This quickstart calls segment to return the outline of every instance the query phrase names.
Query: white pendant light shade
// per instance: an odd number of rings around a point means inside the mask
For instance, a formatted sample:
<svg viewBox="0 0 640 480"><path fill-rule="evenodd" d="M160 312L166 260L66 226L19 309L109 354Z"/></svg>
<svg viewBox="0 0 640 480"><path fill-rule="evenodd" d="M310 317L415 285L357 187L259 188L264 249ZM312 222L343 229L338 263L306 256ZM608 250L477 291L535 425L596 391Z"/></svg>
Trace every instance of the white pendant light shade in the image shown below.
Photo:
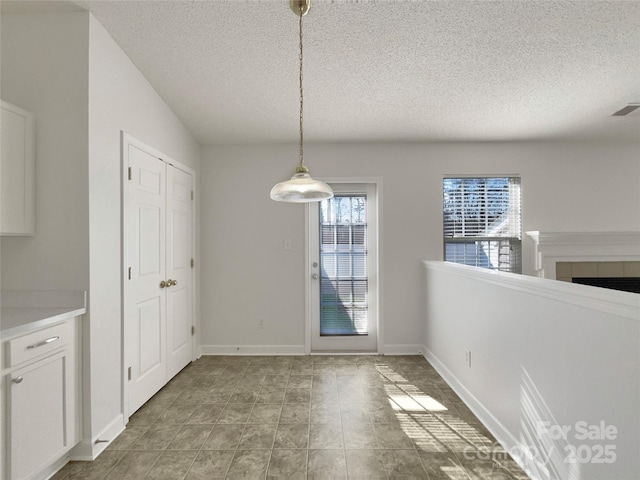
<svg viewBox="0 0 640 480"><path fill-rule="evenodd" d="M318 202L333 197L333 192L330 186L320 180L315 180L310 176L308 168L304 165L303 154L304 137L303 132L303 59L302 29L303 23L302 18L309 11L311 0L290 0L291 9L299 16L299 77L300 111L299 119L300 123L299 138L299 164L290 180L279 183L273 187L270 193L270 198L275 201L295 203L303 203Z"/></svg>
<svg viewBox="0 0 640 480"><path fill-rule="evenodd" d="M306 167L298 167L290 180L279 183L272 188L270 195L271 199L277 201L296 203L307 203L325 200L333 197L333 192L330 186L319 180L314 180L310 175Z"/></svg>

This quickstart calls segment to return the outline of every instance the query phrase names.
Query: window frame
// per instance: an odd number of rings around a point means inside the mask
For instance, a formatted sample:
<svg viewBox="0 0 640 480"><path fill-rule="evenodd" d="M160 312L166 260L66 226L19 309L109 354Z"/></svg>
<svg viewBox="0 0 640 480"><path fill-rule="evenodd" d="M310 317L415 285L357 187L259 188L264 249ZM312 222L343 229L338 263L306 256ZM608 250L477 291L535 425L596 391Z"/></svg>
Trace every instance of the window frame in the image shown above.
<svg viewBox="0 0 640 480"><path fill-rule="evenodd" d="M517 174L467 175L452 175L443 175L442 184L442 203L443 260L446 261L506 272L522 274L522 176ZM470 180L483 180L485 195L483 200L482 213L479 217L485 220L485 228L477 235L465 235L466 220L462 220L462 235L456 235L456 229L447 218L447 195L446 184L447 180L460 180L462 184L462 191L459 196L462 203L461 210L464 210L466 194L464 190L464 182ZM490 213L488 212L489 196L488 181L492 179L507 179L508 204L501 216L507 215L507 234L492 235L488 233ZM466 245L462 249L462 256L457 259L449 257L447 247L455 244ZM468 246L476 249L476 253L468 255ZM483 262L477 249L482 249L485 259ZM509 248L509 254L502 253L505 247ZM492 257L499 259L494 267ZM507 255L508 261L500 260ZM480 230L476 225L476 233ZM513 222L518 222L514 227Z"/></svg>

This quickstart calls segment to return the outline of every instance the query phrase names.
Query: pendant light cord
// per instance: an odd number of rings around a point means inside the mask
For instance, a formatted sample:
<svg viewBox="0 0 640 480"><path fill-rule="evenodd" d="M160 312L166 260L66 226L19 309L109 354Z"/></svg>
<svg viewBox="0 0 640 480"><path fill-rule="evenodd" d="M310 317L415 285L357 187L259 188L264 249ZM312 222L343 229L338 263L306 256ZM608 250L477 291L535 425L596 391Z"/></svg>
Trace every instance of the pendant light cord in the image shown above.
<svg viewBox="0 0 640 480"><path fill-rule="evenodd" d="M300 105L299 128L300 132L299 147L299 155L300 167L304 167L303 152L303 27L303 8L302 5L299 17L299 85Z"/></svg>

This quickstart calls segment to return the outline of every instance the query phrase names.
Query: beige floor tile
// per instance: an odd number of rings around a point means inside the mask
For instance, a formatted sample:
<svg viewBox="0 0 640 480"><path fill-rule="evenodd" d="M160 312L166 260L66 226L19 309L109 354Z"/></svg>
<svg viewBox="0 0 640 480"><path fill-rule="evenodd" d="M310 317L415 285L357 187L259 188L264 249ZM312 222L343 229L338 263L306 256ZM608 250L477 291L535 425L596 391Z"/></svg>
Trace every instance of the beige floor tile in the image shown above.
<svg viewBox="0 0 640 480"><path fill-rule="evenodd" d="M279 420L279 423L309 423L310 419L310 404L287 404L285 408L282 409Z"/></svg>
<svg viewBox="0 0 640 480"><path fill-rule="evenodd" d="M277 424L250 424L245 427L238 446L239 449L271 449L273 446Z"/></svg>
<svg viewBox="0 0 640 480"><path fill-rule="evenodd" d="M341 419L339 405L334 403L325 403L327 402L316 403L312 402L311 405L310 419L311 423L341 423Z"/></svg>
<svg viewBox="0 0 640 480"><path fill-rule="evenodd" d="M160 451L129 451L119 461L108 474L108 479L119 480L137 480L142 477L148 472L159 457L161 453Z"/></svg>
<svg viewBox="0 0 640 480"><path fill-rule="evenodd" d="M186 421L185 424L208 424L212 425L216 423L224 408L224 405L203 403L196 406L194 410Z"/></svg>
<svg viewBox="0 0 640 480"><path fill-rule="evenodd" d="M306 479L307 475L307 449L289 450L282 449L280 450L274 450L271 456L267 474L267 478L273 479L278 478L282 479L301 480Z"/></svg>
<svg viewBox="0 0 640 480"><path fill-rule="evenodd" d="M181 428L167 448L170 450L199 450L207 439L212 429L212 425L186 425Z"/></svg>
<svg viewBox="0 0 640 480"><path fill-rule="evenodd" d="M164 451L144 479L149 480L183 480L188 471L192 465L198 453L197 451Z"/></svg>
<svg viewBox="0 0 640 480"><path fill-rule="evenodd" d="M271 454L271 450L237 450L228 471L227 476L228 479L237 479L244 480L265 478Z"/></svg>
<svg viewBox="0 0 640 480"><path fill-rule="evenodd" d="M204 443L203 449L210 450L225 450L238 448L237 447L245 427L245 424L231 424L227 425L219 424L213 427L208 437Z"/></svg>
<svg viewBox="0 0 640 480"><path fill-rule="evenodd" d="M309 403L311 399L311 388L287 388L284 399L284 403L288 404L292 404Z"/></svg>
<svg viewBox="0 0 640 480"><path fill-rule="evenodd" d="M497 442L454 392L423 358L408 356L379 357L375 356L263 357L203 357L179 374L133 416L125 431L93 462L72 462L55 475L55 480L145 478L194 480L224 478L347 478L408 478L505 480L525 480L528 476L509 458L498 464L481 459L460 461L458 453L468 446L492 446ZM433 405L441 405L445 410L432 411Z"/></svg>
<svg viewBox="0 0 640 480"><path fill-rule="evenodd" d="M342 425L339 423L315 424L310 424L309 444L309 448L316 449L339 449L344 448L343 436L342 435Z"/></svg>
<svg viewBox="0 0 640 480"><path fill-rule="evenodd" d="M327 450L309 450L308 463L307 478L316 480L319 479L343 479L347 478L347 474L345 456L344 450L340 449Z"/></svg>
<svg viewBox="0 0 640 480"><path fill-rule="evenodd" d="M363 479L380 480L388 478L379 451L367 449L368 450L346 450L346 459L347 471L349 479Z"/></svg>
<svg viewBox="0 0 640 480"><path fill-rule="evenodd" d="M307 448L309 441L309 423L299 424L284 424L280 423L277 428L274 445L274 449L283 448Z"/></svg>
<svg viewBox="0 0 640 480"><path fill-rule="evenodd" d="M134 450L163 450L168 446L176 435L179 428L174 425L156 424L149 427L147 431L143 434L131 448Z"/></svg>
<svg viewBox="0 0 640 480"><path fill-rule="evenodd" d="M175 403L171 405L157 418L156 423L160 423L170 425L179 425L184 424L195 410L197 404L181 404Z"/></svg>
<svg viewBox="0 0 640 480"><path fill-rule="evenodd" d="M246 423L250 415L253 408L253 404L236 404L230 403L225 406L218 420L218 424L235 424Z"/></svg>
<svg viewBox="0 0 640 480"><path fill-rule="evenodd" d="M378 446L374 429L372 423L343 423L342 427L343 431L344 445L345 449L366 449L377 448Z"/></svg>
<svg viewBox="0 0 640 480"><path fill-rule="evenodd" d="M278 423L282 407L280 404L255 404L247 422L253 424L265 424Z"/></svg>
<svg viewBox="0 0 640 480"><path fill-rule="evenodd" d="M412 478L421 478L428 479L429 477L422 463L418 454L415 450L382 450L380 453L387 475L391 478L397 478L401 476L406 476Z"/></svg>
<svg viewBox="0 0 640 480"><path fill-rule="evenodd" d="M187 475L185 480L200 480L223 479L225 478L229 467L232 461L235 451L221 450L216 451L203 451L199 452Z"/></svg>

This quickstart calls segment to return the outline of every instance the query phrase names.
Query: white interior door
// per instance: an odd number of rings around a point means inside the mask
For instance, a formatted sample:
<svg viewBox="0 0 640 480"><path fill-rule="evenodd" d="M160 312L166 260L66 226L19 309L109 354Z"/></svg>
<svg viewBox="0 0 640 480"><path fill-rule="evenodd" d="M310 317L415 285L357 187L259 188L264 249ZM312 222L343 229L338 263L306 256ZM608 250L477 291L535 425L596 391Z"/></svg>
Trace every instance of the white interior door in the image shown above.
<svg viewBox="0 0 640 480"><path fill-rule="evenodd" d="M128 412L133 413L166 383L166 309L164 289L159 286L166 279L165 244L166 192L166 165L155 157L133 145L125 145L128 150L128 166L131 170L130 179L127 183L126 210L126 237L127 269L125 282L124 333L125 358L128 365Z"/></svg>
<svg viewBox="0 0 640 480"><path fill-rule="evenodd" d="M191 260L192 256L192 176L168 164L167 169L167 197L166 274L168 279L172 281L172 285L166 287L167 323L167 373L169 380L192 360L192 297L193 299Z"/></svg>
<svg viewBox="0 0 640 480"><path fill-rule="evenodd" d="M378 309L377 304L377 201L375 184L332 184L335 196L331 199L310 205L309 224L309 258L311 277L311 351L359 352L377 352Z"/></svg>
<svg viewBox="0 0 640 480"><path fill-rule="evenodd" d="M126 414L131 415L193 359L192 329L193 321L193 277L192 273L193 231L193 176L161 160L157 152L126 136L123 144L125 167L128 174L125 192L125 233L124 324L124 354L127 379L126 398Z"/></svg>

